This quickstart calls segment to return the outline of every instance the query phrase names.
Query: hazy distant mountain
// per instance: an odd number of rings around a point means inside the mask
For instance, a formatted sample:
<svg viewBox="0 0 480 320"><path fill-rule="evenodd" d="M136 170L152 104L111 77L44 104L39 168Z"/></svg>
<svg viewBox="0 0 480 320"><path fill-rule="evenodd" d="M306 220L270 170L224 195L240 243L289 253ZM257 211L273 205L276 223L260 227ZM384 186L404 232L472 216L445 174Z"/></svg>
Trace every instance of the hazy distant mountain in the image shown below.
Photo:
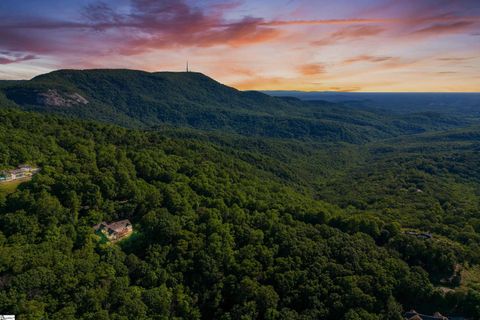
<svg viewBox="0 0 480 320"><path fill-rule="evenodd" d="M306 101L324 101L347 104L351 107L362 108L374 108L383 109L400 113L417 112L424 112L428 111L471 114L480 114L480 93L414 93L410 92L400 93L346 92L315 92L293 91L262 91L265 93L273 96L282 97L291 97L300 99Z"/></svg>

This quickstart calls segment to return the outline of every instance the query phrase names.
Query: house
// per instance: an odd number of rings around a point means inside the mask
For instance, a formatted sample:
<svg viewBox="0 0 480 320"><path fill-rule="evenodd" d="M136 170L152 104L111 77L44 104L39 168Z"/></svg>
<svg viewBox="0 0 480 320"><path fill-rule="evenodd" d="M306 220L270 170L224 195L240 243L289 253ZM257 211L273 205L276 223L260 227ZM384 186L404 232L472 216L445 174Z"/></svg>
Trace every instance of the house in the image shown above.
<svg viewBox="0 0 480 320"><path fill-rule="evenodd" d="M29 178L35 174L40 171L40 169L29 165L23 164L19 166L15 169L11 170L7 170L0 172L0 182L6 182L20 179Z"/></svg>
<svg viewBox="0 0 480 320"><path fill-rule="evenodd" d="M112 241L116 241L126 237L133 232L133 227L131 223L128 219L118 221L110 223L103 222L94 226L95 233L100 233L104 235L108 240Z"/></svg>
<svg viewBox="0 0 480 320"><path fill-rule="evenodd" d="M438 312L436 312L431 316L417 313L415 310L410 310L412 311L407 312L404 314L404 318L407 320L449 320L448 318L442 315Z"/></svg>
<svg viewBox="0 0 480 320"><path fill-rule="evenodd" d="M18 179L24 178L27 174L27 172L21 169L15 169L10 172L11 175L13 180Z"/></svg>
<svg viewBox="0 0 480 320"><path fill-rule="evenodd" d="M32 166L26 164L22 164L18 166L18 170L19 169L23 171L34 171L32 170L37 169L32 167Z"/></svg>

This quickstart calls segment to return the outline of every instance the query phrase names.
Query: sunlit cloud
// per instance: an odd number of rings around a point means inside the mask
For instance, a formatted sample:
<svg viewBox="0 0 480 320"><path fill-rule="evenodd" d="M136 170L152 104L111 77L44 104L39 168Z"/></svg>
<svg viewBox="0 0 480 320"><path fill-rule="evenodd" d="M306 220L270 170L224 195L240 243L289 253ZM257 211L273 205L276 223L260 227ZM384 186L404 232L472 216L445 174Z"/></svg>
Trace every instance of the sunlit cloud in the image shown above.
<svg viewBox="0 0 480 320"><path fill-rule="evenodd" d="M325 73L325 66L322 64L303 64L298 67L298 72L299 70L300 74L308 76L314 75L318 75L324 73Z"/></svg>

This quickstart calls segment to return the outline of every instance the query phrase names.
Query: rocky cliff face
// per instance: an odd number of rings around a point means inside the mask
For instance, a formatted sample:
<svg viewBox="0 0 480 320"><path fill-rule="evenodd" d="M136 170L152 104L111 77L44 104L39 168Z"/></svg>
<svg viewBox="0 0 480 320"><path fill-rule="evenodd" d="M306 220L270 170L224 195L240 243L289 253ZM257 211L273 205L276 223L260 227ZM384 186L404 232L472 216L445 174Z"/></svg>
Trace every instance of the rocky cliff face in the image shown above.
<svg viewBox="0 0 480 320"><path fill-rule="evenodd" d="M38 94L37 99L38 103L44 105L60 107L68 107L76 105L83 104L83 105L88 104L88 100L79 94L77 93L61 93L54 89L49 89L45 92Z"/></svg>

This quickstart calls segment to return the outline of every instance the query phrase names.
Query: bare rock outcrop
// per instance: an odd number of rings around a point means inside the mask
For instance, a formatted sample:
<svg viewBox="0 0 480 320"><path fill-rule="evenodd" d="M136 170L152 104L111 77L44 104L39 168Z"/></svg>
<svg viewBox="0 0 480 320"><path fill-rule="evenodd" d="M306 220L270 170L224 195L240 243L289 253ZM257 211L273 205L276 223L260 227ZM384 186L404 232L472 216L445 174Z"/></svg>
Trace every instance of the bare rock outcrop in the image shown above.
<svg viewBox="0 0 480 320"><path fill-rule="evenodd" d="M78 93L61 93L54 89L49 89L45 92L39 93L37 99L40 104L51 106L60 107L70 107L76 105L84 105L89 103L89 101Z"/></svg>

